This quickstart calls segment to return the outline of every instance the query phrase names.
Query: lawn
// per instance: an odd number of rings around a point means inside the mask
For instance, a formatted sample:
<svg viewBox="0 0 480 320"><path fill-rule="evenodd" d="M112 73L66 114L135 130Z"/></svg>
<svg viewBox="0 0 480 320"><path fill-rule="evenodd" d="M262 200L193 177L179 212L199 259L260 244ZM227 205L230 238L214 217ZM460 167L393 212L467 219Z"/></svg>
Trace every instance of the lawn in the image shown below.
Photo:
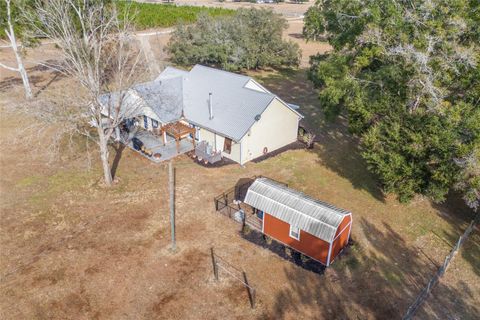
<svg viewBox="0 0 480 320"><path fill-rule="evenodd" d="M343 122L327 123L318 108L316 94L305 80L304 70L254 73L256 78L287 101L300 105L309 125L316 131L318 142L313 150L291 150L261 162L212 168L203 168L184 155L175 160L177 183L176 195L178 252L169 252L170 227L168 213L167 166L155 164L127 149L123 151L116 175L119 182L111 189L103 188L96 152L91 163L81 143L49 163L44 156L49 141L42 140L32 145L12 143L20 127L32 120L5 113L5 106L14 104L22 94L20 85L0 92L2 118L17 119L2 122L0 130L1 201L2 221L0 239L0 307L2 319L321 319L398 319L440 263L469 221L468 213L460 214L461 206L451 203L440 206L421 198L405 206L383 194L358 154L355 141L347 132ZM214 212L213 197L234 185L239 179L255 175L269 176L320 199L353 212L352 246L323 274L312 273L243 238L238 224ZM477 231L460 253L421 314L423 318L445 318L474 319L479 312L479 237ZM246 272L252 285L257 288L258 308L250 309L246 292L225 274L221 274L219 283L214 282L209 251L213 245L217 253ZM67 90L74 87L70 80L63 78L53 82L48 90ZM54 76L44 71L32 72L32 76L43 77L34 84L38 89Z"/></svg>
<svg viewBox="0 0 480 320"><path fill-rule="evenodd" d="M158 4L134 2L122 2L117 3L120 11L128 7L134 14L134 24L139 29L145 29L157 27L171 27L181 23L192 23L196 21L199 14L208 14L215 17L218 16L230 15L234 13L234 10L221 8L198 6L178 6L171 4Z"/></svg>

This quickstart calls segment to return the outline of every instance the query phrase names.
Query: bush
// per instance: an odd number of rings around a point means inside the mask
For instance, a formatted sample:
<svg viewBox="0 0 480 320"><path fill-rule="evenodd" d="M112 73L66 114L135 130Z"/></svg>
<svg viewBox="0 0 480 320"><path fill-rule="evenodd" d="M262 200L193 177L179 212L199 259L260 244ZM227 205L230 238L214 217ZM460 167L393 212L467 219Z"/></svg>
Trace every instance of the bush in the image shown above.
<svg viewBox="0 0 480 320"><path fill-rule="evenodd" d="M282 40L282 32L287 26L287 21L279 15L265 9L240 9L232 16L213 19L211 15L205 14L200 15L196 24L192 25L181 25L177 27L167 47L174 63L182 65L193 65L198 63L220 67L227 70L250 69L258 69L269 67L298 66L300 58L300 51L298 45L292 42Z"/></svg>

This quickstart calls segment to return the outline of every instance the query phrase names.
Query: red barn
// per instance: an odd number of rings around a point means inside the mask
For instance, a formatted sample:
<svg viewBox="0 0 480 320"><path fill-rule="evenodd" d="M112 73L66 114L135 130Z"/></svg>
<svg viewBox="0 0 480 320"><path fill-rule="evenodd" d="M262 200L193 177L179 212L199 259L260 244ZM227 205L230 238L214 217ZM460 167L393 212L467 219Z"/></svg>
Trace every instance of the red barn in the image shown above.
<svg viewBox="0 0 480 320"><path fill-rule="evenodd" d="M352 222L352 214L349 212L312 198L300 192L291 189L275 181L263 177L256 179L248 189L244 202L254 208L257 216L261 221L263 233L311 258L316 260L327 266L331 264L335 258L347 244L349 240Z"/></svg>

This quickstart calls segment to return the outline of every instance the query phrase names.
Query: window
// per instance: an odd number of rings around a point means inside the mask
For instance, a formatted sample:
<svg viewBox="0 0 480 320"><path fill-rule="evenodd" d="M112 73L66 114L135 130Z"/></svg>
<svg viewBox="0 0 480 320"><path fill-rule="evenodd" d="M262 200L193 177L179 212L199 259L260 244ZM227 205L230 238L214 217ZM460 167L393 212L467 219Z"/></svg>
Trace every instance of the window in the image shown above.
<svg viewBox="0 0 480 320"><path fill-rule="evenodd" d="M260 219L263 220L263 218L264 212L262 210L258 210L257 208L256 212L256 216Z"/></svg>
<svg viewBox="0 0 480 320"><path fill-rule="evenodd" d="M144 118L144 128L147 129L148 129L148 117L146 116L142 117Z"/></svg>
<svg viewBox="0 0 480 320"><path fill-rule="evenodd" d="M228 138L225 138L224 143L224 150L222 150L226 153L230 154L231 152L232 140Z"/></svg>
<svg viewBox="0 0 480 320"><path fill-rule="evenodd" d="M152 120L152 128L158 128L158 121L157 121L153 119Z"/></svg>
<svg viewBox="0 0 480 320"><path fill-rule="evenodd" d="M298 240L300 239L300 229L297 227L293 227L295 226L290 225L290 230L289 235L290 237L295 239Z"/></svg>

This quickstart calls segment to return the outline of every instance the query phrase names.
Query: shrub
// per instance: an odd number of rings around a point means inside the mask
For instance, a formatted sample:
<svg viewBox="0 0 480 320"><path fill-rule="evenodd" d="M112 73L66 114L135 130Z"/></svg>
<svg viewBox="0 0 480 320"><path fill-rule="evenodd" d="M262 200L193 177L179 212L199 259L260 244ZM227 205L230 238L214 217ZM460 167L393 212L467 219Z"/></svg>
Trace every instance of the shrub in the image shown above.
<svg viewBox="0 0 480 320"><path fill-rule="evenodd" d="M298 66L300 58L300 51L298 45L292 42L282 40L282 32L287 26L286 20L279 15L265 9L240 9L232 16L213 19L211 15L205 14L200 15L195 25L182 25L178 26L171 39L167 49L171 55L174 63L182 65L193 65L197 63L216 66L229 70L248 69L259 69L267 67Z"/></svg>

